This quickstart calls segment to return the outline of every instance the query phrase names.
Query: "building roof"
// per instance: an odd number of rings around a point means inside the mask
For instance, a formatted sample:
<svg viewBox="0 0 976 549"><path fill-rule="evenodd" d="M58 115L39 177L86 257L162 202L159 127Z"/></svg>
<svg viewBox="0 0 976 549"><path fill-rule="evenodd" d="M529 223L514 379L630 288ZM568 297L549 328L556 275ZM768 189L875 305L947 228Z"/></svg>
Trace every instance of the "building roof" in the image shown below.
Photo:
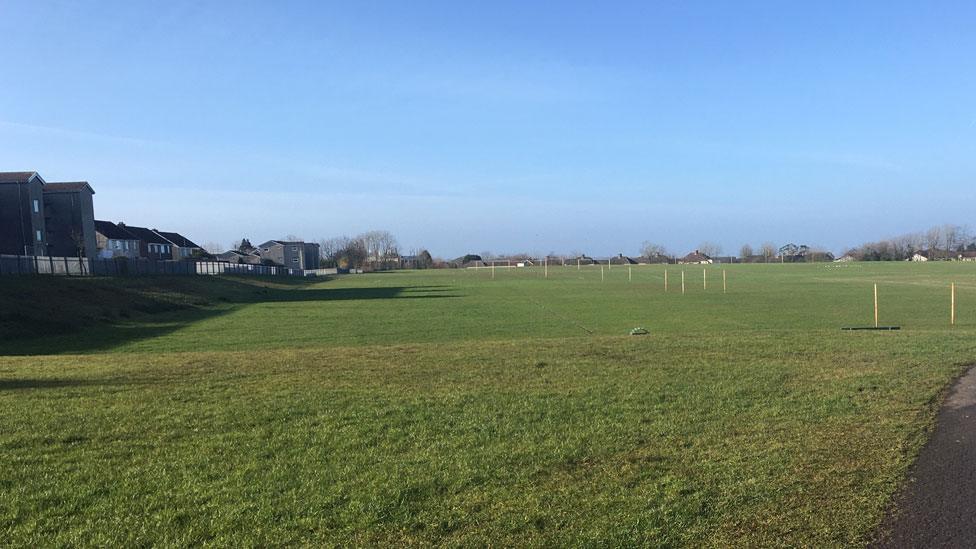
<svg viewBox="0 0 976 549"><path fill-rule="evenodd" d="M137 240L137 239L123 230L113 222L101 220L95 220L94 222L96 231L109 239L120 240Z"/></svg>
<svg viewBox="0 0 976 549"><path fill-rule="evenodd" d="M87 190L93 194L95 194L95 192L87 181L81 181L79 182L47 182L43 187L43 192L75 192L85 190Z"/></svg>
<svg viewBox="0 0 976 549"><path fill-rule="evenodd" d="M25 171L23 172L0 172L0 184L5 183L26 183L35 176L38 176L37 172L33 171Z"/></svg>
<svg viewBox="0 0 976 549"><path fill-rule="evenodd" d="M704 254L697 250L693 251L695 252L690 253L682 258L681 261L686 263L707 261L711 259L710 257Z"/></svg>
<svg viewBox="0 0 976 549"><path fill-rule="evenodd" d="M125 225L120 223L118 226L134 238L147 243L169 245L173 244L153 230L147 228Z"/></svg>
<svg viewBox="0 0 976 549"><path fill-rule="evenodd" d="M200 248L200 247L185 237L178 233L173 232L155 231L176 246L188 248Z"/></svg>

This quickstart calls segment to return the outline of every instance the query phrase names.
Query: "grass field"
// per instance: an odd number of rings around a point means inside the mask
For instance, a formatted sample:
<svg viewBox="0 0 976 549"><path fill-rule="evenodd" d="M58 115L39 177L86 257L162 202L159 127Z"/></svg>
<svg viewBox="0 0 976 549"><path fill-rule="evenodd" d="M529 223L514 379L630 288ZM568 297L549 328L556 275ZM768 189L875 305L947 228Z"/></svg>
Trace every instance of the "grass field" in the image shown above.
<svg viewBox="0 0 976 549"><path fill-rule="evenodd" d="M708 291L702 289L702 267L668 266L670 293L663 292L664 266L617 267L602 280L599 268L530 270L397 272L315 281L196 278L95 279L3 278L0 287L0 537L12 545L389 545L808 545L856 545L867 541L923 441L948 382L976 358L976 263L729 265L727 294L722 292L721 266L710 266ZM841 332L840 327L873 324L872 286L879 284L880 323L903 326L899 332ZM957 325L949 327L949 282L957 283ZM680 292L680 271L686 272L686 294ZM650 335L627 335L641 325Z"/></svg>

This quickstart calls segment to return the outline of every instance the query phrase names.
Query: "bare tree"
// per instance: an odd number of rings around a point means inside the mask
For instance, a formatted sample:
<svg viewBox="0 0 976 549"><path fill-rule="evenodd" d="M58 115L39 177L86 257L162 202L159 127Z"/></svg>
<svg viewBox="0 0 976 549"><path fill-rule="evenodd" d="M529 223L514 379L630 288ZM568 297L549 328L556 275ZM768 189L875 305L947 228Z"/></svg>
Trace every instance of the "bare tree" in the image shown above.
<svg viewBox="0 0 976 549"><path fill-rule="evenodd" d="M942 229L939 227L932 227L925 233L926 249L930 251L934 251L938 249L942 241Z"/></svg>
<svg viewBox="0 0 976 549"><path fill-rule="evenodd" d="M703 254L709 257L715 257L719 256L722 252L722 246L718 244L711 242L706 241L701 243L698 247L698 251Z"/></svg>
<svg viewBox="0 0 976 549"><path fill-rule="evenodd" d="M745 259L753 255L754 255L754 250L750 244L746 243L741 246L739 254L741 259Z"/></svg>
<svg viewBox="0 0 976 549"><path fill-rule="evenodd" d="M649 258L658 257L665 257L669 255L668 251L665 246L653 243L654 242L646 241L642 243L641 250L641 256Z"/></svg>
<svg viewBox="0 0 976 549"><path fill-rule="evenodd" d="M223 251L222 246L218 243L211 241L203 243L203 249L211 254L218 254Z"/></svg>
<svg viewBox="0 0 976 549"><path fill-rule="evenodd" d="M765 241L760 247L761 255L763 255L767 262L771 257L775 257L778 248L774 243L770 241Z"/></svg>

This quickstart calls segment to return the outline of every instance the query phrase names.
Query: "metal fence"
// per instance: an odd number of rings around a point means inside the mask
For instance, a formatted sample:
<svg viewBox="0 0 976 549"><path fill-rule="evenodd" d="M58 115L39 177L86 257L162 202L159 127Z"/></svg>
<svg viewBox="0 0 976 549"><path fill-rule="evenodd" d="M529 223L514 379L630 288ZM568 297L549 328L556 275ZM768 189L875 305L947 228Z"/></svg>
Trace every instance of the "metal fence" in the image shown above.
<svg viewBox="0 0 976 549"><path fill-rule="evenodd" d="M0 255L0 275L31 275L90 276L188 275L219 275L224 274L266 276L315 276L335 274L335 270L331 269L301 270L275 266L243 264L211 261L183 261L122 258L104 259L38 256Z"/></svg>

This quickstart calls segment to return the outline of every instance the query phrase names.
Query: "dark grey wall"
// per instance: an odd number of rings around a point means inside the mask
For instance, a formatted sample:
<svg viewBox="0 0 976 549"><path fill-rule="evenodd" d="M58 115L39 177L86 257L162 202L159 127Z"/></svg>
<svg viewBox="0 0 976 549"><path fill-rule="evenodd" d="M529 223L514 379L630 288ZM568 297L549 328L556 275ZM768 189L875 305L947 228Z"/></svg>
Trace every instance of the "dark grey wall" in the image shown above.
<svg viewBox="0 0 976 549"><path fill-rule="evenodd" d="M44 203L40 179L35 179L28 183L0 184L0 253L26 255L47 255L47 238L44 220ZM39 201L40 213L33 213L33 203L35 199ZM43 238L42 242L36 242L36 230L40 230Z"/></svg>
<svg viewBox="0 0 976 549"><path fill-rule="evenodd" d="M49 248L52 256L76 257L79 252L74 234L80 235L85 257L97 257L97 243L95 234L92 195L88 190L80 191L50 192L44 193L45 205L45 214Z"/></svg>

